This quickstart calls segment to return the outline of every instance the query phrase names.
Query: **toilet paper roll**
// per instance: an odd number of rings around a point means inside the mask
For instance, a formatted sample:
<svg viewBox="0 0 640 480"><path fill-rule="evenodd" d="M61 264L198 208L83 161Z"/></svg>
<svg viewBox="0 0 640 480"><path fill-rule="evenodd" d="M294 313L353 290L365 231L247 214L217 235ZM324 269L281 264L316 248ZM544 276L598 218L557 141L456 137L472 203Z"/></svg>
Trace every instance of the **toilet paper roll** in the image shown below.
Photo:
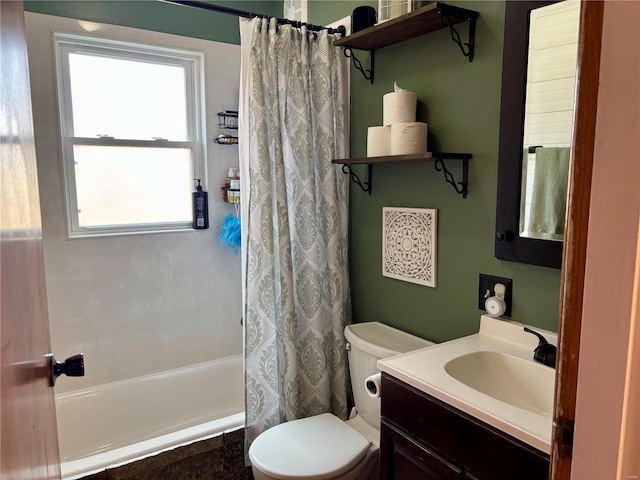
<svg viewBox="0 0 640 480"><path fill-rule="evenodd" d="M427 139L428 127L426 123L418 122L408 122L406 123L399 123L391 125L391 155L406 155L423 153L427 151Z"/></svg>
<svg viewBox="0 0 640 480"><path fill-rule="evenodd" d="M367 157L387 156L391 154L390 144L391 126L377 126L373 127L369 127L367 137Z"/></svg>
<svg viewBox="0 0 640 480"><path fill-rule="evenodd" d="M381 391L381 373L377 373L366 378L365 381L365 388L369 397L374 398L379 398Z"/></svg>
<svg viewBox="0 0 640 480"><path fill-rule="evenodd" d="M417 93L400 90L383 95L383 125L387 126L397 123L416 122Z"/></svg>

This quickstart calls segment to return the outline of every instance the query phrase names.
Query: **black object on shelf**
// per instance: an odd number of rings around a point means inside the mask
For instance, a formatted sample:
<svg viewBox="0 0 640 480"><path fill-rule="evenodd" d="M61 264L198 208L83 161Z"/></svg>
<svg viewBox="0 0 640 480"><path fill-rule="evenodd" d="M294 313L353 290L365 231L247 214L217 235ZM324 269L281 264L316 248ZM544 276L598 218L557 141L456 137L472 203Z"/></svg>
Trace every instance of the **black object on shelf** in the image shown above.
<svg viewBox="0 0 640 480"><path fill-rule="evenodd" d="M372 168L374 164L389 163L400 163L426 161L434 161L434 166L437 171L442 171L446 182L453 186L456 192L466 199L468 191L468 162L473 156L467 153L438 153L426 152L420 154L357 158L341 159L334 159L331 163L343 165L342 169L344 173L350 174L351 180L359 186L365 192L371 195L372 183ZM462 181L456 181L454 176L446 167L445 160L462 160ZM356 164L367 165L368 169L368 181L362 182L357 174L352 170L351 166Z"/></svg>
<svg viewBox="0 0 640 480"><path fill-rule="evenodd" d="M442 29L449 28L452 41L457 44L463 55L468 58L469 62L473 61L475 50L475 42L476 20L479 15L476 11L452 6L438 2L434 2L416 10L374 26L359 31L333 42L333 46L345 46L344 55L352 59L355 68L359 70L367 80L374 81L374 53L377 49ZM354 57L352 49L369 51L371 61L369 69L365 69L358 59ZM468 42L463 43L458 32L454 26L456 24L469 21Z"/></svg>
<svg viewBox="0 0 640 480"><path fill-rule="evenodd" d="M351 17L351 28L352 34L375 25L377 18L377 14L375 8L368 6L357 6L353 11Z"/></svg>

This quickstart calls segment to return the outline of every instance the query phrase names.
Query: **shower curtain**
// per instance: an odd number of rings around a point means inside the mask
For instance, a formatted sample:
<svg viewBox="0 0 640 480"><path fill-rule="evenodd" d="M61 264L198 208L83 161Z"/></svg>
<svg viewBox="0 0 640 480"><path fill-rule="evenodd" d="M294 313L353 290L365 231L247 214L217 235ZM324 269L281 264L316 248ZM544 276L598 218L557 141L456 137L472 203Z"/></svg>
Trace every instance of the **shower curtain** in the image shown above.
<svg viewBox="0 0 640 480"><path fill-rule="evenodd" d="M348 267L348 199L349 177L331 163L332 158L348 158L348 65L339 48L331 46L335 36L325 31L310 33L304 28L276 25L275 19L241 19L240 162L242 185L243 257L246 408L246 447L264 430L283 422L327 412L346 419L348 378L343 330L351 319Z"/></svg>

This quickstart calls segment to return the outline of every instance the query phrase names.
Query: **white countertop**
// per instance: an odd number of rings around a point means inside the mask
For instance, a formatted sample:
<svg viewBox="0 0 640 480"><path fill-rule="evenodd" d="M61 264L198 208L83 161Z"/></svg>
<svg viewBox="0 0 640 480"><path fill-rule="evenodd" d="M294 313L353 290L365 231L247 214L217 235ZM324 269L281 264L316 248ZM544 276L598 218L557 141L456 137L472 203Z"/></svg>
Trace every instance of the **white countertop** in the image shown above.
<svg viewBox="0 0 640 480"><path fill-rule="evenodd" d="M549 398L550 412L533 412L496 399L464 384L447 373L444 366L452 360L474 352L497 352L519 358L531 363L536 366L526 366L535 369L540 368L539 372L546 386L545 393L553 397L553 380L556 372L548 367L533 362L533 351L538 344L537 337L522 330L525 325L484 315L481 319L480 333L418 350L379 360L377 365L380 370L492 426L546 453L550 453L551 446L553 399ZM542 334L552 345L557 343L557 334L533 327L532 329Z"/></svg>

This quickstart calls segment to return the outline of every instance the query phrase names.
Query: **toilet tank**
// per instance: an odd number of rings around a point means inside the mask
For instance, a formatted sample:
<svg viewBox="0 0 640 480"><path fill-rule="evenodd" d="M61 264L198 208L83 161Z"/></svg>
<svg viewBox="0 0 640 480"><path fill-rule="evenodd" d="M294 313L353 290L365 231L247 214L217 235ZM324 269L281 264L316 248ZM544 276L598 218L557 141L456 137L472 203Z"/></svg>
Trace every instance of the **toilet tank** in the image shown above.
<svg viewBox="0 0 640 480"><path fill-rule="evenodd" d="M380 398L371 398L367 393L365 387L365 379L369 376L379 372L376 365L378 360L384 358L433 345L431 342L378 322L369 322L350 325L346 326L344 332L348 345L348 355L351 380L356 410L361 417L376 428L380 428Z"/></svg>

